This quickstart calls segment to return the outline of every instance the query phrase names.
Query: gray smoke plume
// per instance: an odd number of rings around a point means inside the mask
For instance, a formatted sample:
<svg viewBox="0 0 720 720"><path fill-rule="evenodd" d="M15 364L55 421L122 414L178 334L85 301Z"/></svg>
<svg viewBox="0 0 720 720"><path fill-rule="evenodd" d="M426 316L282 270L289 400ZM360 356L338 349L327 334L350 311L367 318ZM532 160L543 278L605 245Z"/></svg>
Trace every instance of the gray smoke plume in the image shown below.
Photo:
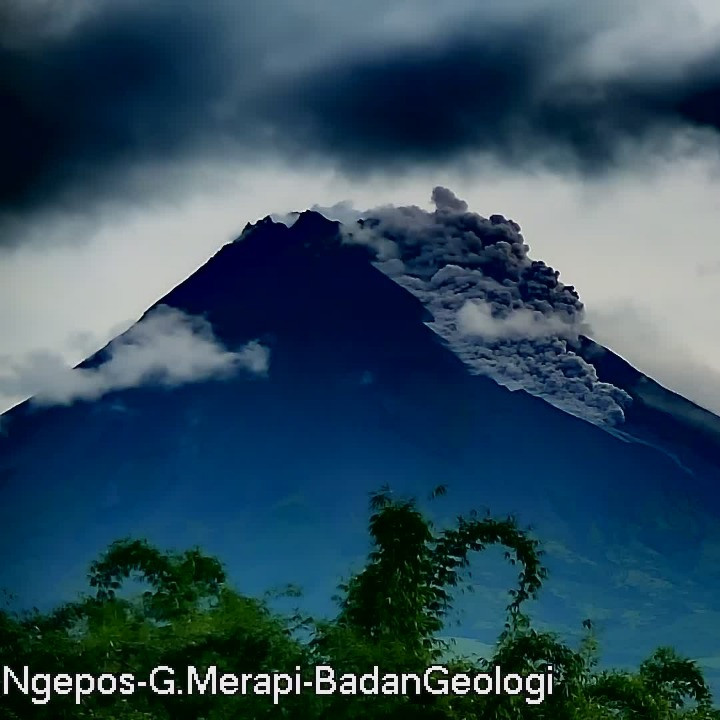
<svg viewBox="0 0 720 720"><path fill-rule="evenodd" d="M580 333L585 332L584 308L574 287L560 282L558 272L541 261L532 260L518 224L500 215L491 215L488 219L469 211L467 204L445 187L436 187L431 195L436 209L430 213L416 206L402 207L386 206L365 212L362 219L343 229L345 242L366 244L376 250L378 267L421 300L435 317L431 326L474 373L487 375L511 389L522 389L572 414L601 425L622 423L630 396L621 389L599 381L594 367L581 358L573 349Z"/></svg>

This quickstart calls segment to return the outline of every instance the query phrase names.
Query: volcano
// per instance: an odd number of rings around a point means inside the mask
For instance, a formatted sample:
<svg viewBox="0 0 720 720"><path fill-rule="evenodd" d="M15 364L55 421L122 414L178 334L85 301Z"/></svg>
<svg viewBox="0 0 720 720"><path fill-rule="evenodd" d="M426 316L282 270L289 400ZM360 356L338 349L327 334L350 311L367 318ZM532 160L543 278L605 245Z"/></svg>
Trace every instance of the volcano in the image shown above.
<svg viewBox="0 0 720 720"><path fill-rule="evenodd" d="M514 516L544 543L550 578L529 613L572 639L586 617L595 622L607 663L632 665L663 643L699 660L716 688L720 680L720 418L666 389L590 338L577 293L544 264L529 260L516 224L499 216L479 220L458 200L438 193L436 214L419 231L412 212L364 219L352 227L307 210L287 222L260 220L159 301L131 329L70 372L84 380L63 394L47 391L5 413L0 446L0 585L10 590L17 606L47 608L84 590L87 567L113 540L129 536L146 538L160 548L200 547L224 560L231 580L252 595L290 582L304 589L300 604L313 613L332 613L331 598L340 579L361 567L367 551L367 494L386 484L399 494L422 498L441 482L449 493L428 507L437 525L473 508ZM513 575L497 552L479 554L472 564L474 593L458 598L453 635L491 643L498 636ZM180 319L227 358L197 378L195 359L168 380L166 364L183 361L182 345L136 382L127 381L133 351L145 352L158 319Z"/></svg>

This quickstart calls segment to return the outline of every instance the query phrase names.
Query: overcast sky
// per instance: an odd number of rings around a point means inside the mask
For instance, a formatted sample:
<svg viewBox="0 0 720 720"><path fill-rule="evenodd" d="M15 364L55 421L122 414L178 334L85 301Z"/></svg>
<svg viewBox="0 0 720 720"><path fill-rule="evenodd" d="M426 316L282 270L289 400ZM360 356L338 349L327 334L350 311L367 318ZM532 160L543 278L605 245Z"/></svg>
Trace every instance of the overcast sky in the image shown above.
<svg viewBox="0 0 720 720"><path fill-rule="evenodd" d="M314 2L95 0L0 0L0 377L39 351L58 353L71 365L98 348L251 222L265 215L350 200L360 209L391 203L429 206L432 187L446 185L481 215L502 214L519 223L532 254L559 269L563 281L578 288L596 337L665 384L720 413L720 328L715 311L720 280L720 5L714 0L587 0L493 0ZM22 399L25 390L0 383L0 410Z"/></svg>

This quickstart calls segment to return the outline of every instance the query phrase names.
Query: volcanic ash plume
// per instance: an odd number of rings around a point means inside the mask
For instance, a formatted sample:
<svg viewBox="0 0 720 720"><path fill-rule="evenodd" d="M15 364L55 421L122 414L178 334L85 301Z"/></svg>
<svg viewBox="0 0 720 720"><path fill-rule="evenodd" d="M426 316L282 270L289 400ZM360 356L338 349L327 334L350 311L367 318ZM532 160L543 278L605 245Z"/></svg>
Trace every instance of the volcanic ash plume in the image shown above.
<svg viewBox="0 0 720 720"><path fill-rule="evenodd" d="M511 389L523 389L568 412L598 424L621 424L630 397L621 389L599 381L594 367L574 352L579 335L586 330L584 308L574 287L560 282L558 272L541 261L531 260L518 224L498 214L488 219L469 211L467 204L446 188L436 187L431 195L436 209L432 213L415 206L403 207L384 206L364 213L364 218L342 229L346 242L367 244L377 252L377 266L420 299L434 316L431 326L475 373L487 375Z"/></svg>

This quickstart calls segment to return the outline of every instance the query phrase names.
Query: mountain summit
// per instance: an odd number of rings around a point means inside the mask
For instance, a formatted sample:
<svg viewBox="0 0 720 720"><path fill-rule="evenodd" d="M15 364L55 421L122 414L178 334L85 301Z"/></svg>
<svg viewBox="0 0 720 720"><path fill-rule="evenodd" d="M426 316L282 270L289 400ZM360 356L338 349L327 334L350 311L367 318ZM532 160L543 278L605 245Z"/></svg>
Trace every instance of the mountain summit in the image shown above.
<svg viewBox="0 0 720 720"><path fill-rule="evenodd" d="M228 561L229 575L243 591L256 592L291 581L304 587L306 608L325 613L335 584L365 555L367 493L387 483L396 491L423 497L440 482L450 491L433 509L441 518L483 506L498 514L513 513L545 542L553 583L531 612L572 635L585 617L596 619L613 663L635 662L662 642L719 668L720 627L705 620L720 610L720 491L720 419L666 390L589 338L580 297L552 268L530 258L518 225L500 216L480 218L444 188L434 190L435 211L389 207L353 223L338 223L310 210L285 223L261 219L147 311L135 326L72 371L49 380L35 398L6 413L6 434L0 438L0 539L4 559L0 580L23 604L44 607L71 597L83 586L86 567L112 540L132 534L164 548L198 545ZM499 630L475 619L497 617L512 577L489 555L474 566L475 593L459 603L459 635L492 642Z"/></svg>

